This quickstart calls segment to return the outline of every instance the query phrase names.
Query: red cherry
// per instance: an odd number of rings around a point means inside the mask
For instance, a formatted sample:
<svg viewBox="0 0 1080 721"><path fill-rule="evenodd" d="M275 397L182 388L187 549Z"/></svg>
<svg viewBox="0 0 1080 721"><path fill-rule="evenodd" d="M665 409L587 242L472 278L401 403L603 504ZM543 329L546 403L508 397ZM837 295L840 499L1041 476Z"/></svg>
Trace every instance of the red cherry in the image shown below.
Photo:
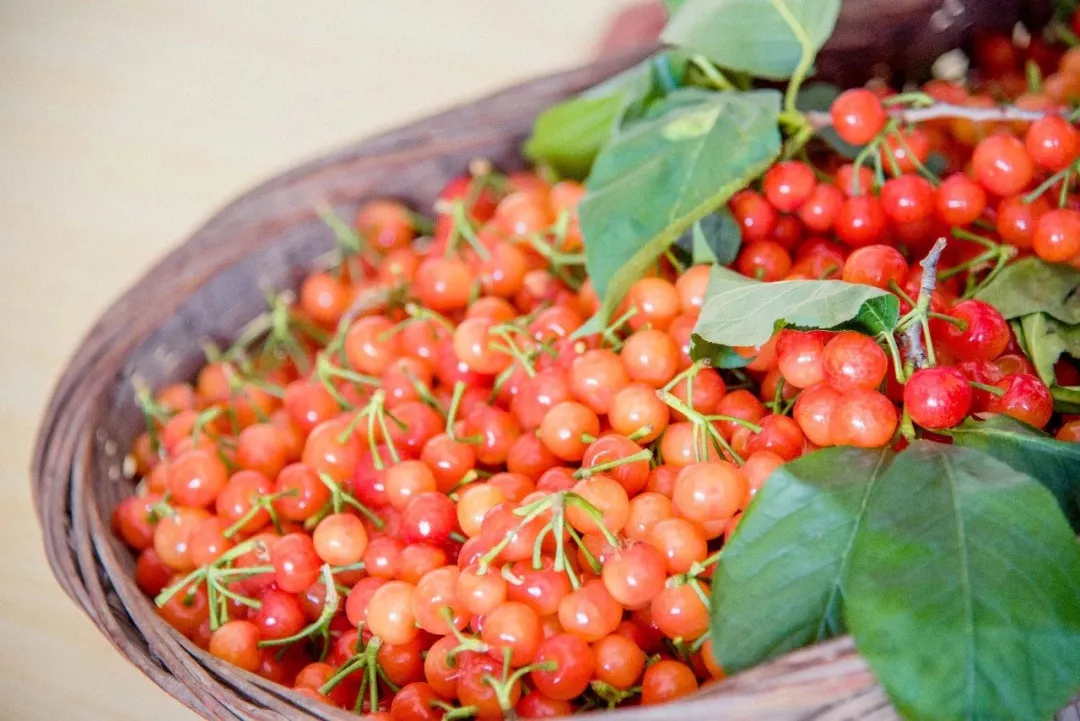
<svg viewBox="0 0 1080 721"><path fill-rule="evenodd" d="M929 429L948 428L958 425L969 413L972 402L972 389L966 377L959 369L951 367L936 367L917 370L905 384L903 398L905 407L914 423Z"/></svg>

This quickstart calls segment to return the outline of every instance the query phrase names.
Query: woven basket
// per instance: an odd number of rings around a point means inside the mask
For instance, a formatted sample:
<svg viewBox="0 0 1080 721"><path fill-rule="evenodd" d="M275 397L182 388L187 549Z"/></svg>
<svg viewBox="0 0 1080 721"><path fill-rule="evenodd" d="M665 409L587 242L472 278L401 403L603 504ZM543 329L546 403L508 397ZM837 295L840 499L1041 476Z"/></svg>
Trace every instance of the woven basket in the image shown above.
<svg viewBox="0 0 1080 721"><path fill-rule="evenodd" d="M203 361L201 342L208 338L226 343L264 309L264 289L295 288L313 262L333 247L333 238L312 209L326 201L350 217L362 200L376 196L396 196L419 208L428 208L445 182L465 169L472 158L485 157L507 171L523 166L517 151L535 116L552 102L581 91L642 58L640 51L594 63L586 68L538 80L380 136L311 162L264 184L226 207L119 299L94 326L59 381L42 422L32 462L33 492L50 564L61 585L121 653L170 694L204 717L223 719L353 719L357 718L214 659L168 627L133 581L134 559L111 533L108 521L116 504L133 490L122 469L125 452L144 425L134 401L134 377L154 386L193 377ZM846 637L804 650L723 682L675 705L615 711L621 721L698 718L809 719L893 719L896 712Z"/></svg>

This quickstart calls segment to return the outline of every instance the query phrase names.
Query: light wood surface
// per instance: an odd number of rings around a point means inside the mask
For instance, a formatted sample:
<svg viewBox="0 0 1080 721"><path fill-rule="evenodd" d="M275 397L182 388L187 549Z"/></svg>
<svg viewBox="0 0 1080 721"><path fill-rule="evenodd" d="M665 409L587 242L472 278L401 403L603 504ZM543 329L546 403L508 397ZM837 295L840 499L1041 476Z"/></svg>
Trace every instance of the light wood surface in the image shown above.
<svg viewBox="0 0 1080 721"><path fill-rule="evenodd" d="M62 365L100 311L161 254L181 240L219 206L252 185L312 155L522 79L587 61L606 24L631 0L471 0L392 0L293 2L286 0L128 0L124 2L8 0L0 4L0 485L0 719L189 719L193 716L123 660L56 586L43 556L26 477L29 450L43 404Z"/></svg>

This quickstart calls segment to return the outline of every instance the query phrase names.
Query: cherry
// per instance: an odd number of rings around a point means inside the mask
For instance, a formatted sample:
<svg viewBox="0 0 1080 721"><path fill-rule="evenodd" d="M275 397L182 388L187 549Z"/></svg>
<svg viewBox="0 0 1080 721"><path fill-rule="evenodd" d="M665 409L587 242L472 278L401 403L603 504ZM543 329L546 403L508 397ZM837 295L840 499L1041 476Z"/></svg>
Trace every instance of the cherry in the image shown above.
<svg viewBox="0 0 1080 721"><path fill-rule="evenodd" d="M842 206L834 224L835 233L840 240L851 247L861 247L879 242L885 234L887 217L881 200L873 195L860 195L847 199Z"/></svg>
<svg viewBox="0 0 1080 721"><path fill-rule="evenodd" d="M368 547L368 536L363 524L358 517L347 513L336 513L327 516L315 527L312 537L315 551L324 562L336 566L350 565L361 561Z"/></svg>
<svg viewBox="0 0 1080 721"><path fill-rule="evenodd" d="M402 539L407 543L416 543L425 542L440 545L448 541L456 526L457 510L453 502L447 495L433 491L428 491L415 495L405 507L401 517L400 530Z"/></svg>
<svg viewBox="0 0 1080 721"><path fill-rule="evenodd" d="M221 626L211 634L209 649L211 654L246 671L254 672L259 668L261 661L261 655L257 645L260 638L259 628L252 622L245 620L231 620Z"/></svg>
<svg viewBox="0 0 1080 721"><path fill-rule="evenodd" d="M844 193L836 186L825 183L819 183L815 188L813 192L798 210L798 214L807 230L817 233L825 233L831 229L839 213L844 201Z"/></svg>
<svg viewBox="0 0 1080 721"><path fill-rule="evenodd" d="M1080 211L1064 208L1047 211L1038 218L1032 240L1033 251L1041 258L1049 262L1058 263L1066 262L1080 255Z"/></svg>
<svg viewBox="0 0 1080 721"><path fill-rule="evenodd" d="M999 196L1014 195L1024 190L1030 182L1034 174L1034 164L1025 147L1024 143L1014 136L1005 134L996 134L981 141L976 147L972 156L972 167L977 180L989 191Z"/></svg>
<svg viewBox="0 0 1080 721"><path fill-rule="evenodd" d="M576 461L582 458L588 446L599 433L600 429L599 420L594 412L582 404L571 401L565 401L554 406L544 418L539 430L540 437L544 444L555 456L568 461Z"/></svg>
<svg viewBox="0 0 1080 721"><path fill-rule="evenodd" d="M824 447L834 445L831 422L835 408L840 397L840 393L825 381L805 389L797 399L793 409L793 416L808 440L820 447Z"/></svg>
<svg viewBox="0 0 1080 721"><path fill-rule="evenodd" d="M743 275L765 282L773 282L783 279L791 269L791 258L784 246L772 240L762 240L746 244L741 250L736 260L736 268Z"/></svg>
<svg viewBox="0 0 1080 721"><path fill-rule="evenodd" d="M885 111L879 98L869 90L858 88L844 91L832 103L830 110L833 126L840 138L854 145L864 145L874 138L884 128L887 118Z"/></svg>
<svg viewBox="0 0 1080 721"><path fill-rule="evenodd" d="M971 224L981 216L987 204L987 198L982 186L972 180L965 175L957 173L944 179L937 189L937 211L941 218L947 223L954 226L965 226Z"/></svg>
<svg viewBox="0 0 1080 721"><path fill-rule="evenodd" d="M751 190L743 190L734 195L729 204L731 212L740 228L743 241L747 243L770 239L776 222L777 214L773 206L761 195Z"/></svg>
<svg viewBox="0 0 1080 721"><path fill-rule="evenodd" d="M389 581L376 589L368 604L367 617L367 626L371 633L379 637L385 642L398 645L410 643L419 633L413 608L413 600L416 589L414 585L401 581Z"/></svg>
<svg viewBox="0 0 1080 721"><path fill-rule="evenodd" d="M563 701L570 701L583 693L588 687L595 671L595 658L593 650L583 639L571 633L560 633L544 640L538 648L534 662L537 668L531 671L530 677L537 690L551 698Z"/></svg>
<svg viewBox="0 0 1080 721"><path fill-rule="evenodd" d="M979 360L992 360L1002 354L1008 346L1011 336L1009 326L999 311L988 303L974 299L961 301L951 309L949 315L959 321L959 325L951 323L943 323L941 343L960 361Z"/></svg>
<svg viewBox="0 0 1080 721"><path fill-rule="evenodd" d="M1024 141L1027 152L1035 163L1051 171L1060 171L1071 165L1080 153L1080 131L1061 116L1052 114L1034 121L1028 128Z"/></svg>
<svg viewBox="0 0 1080 721"><path fill-rule="evenodd" d="M641 685L641 704L647 706L670 702L695 692L698 688L698 683L693 671L689 666L680 662L668 659L662 659L646 669Z"/></svg>
<svg viewBox="0 0 1080 721"><path fill-rule="evenodd" d="M972 403L972 389L967 379L959 369L950 367L936 367L917 370L905 384L903 397L905 407L914 423L929 429L948 428L958 425L969 413Z"/></svg>
<svg viewBox="0 0 1080 721"><path fill-rule="evenodd" d="M558 618L565 631L573 634L590 643L597 641L614 632L622 618L623 608L611 595L600 580L594 580L586 583L580 588L566 595L559 604Z"/></svg>
<svg viewBox="0 0 1080 721"><path fill-rule="evenodd" d="M481 636L482 640L489 648L488 652L493 659L502 660L508 650L511 666L519 667L529 664L536 656L542 640L542 635L539 616L529 605L507 600L485 615Z"/></svg>
<svg viewBox="0 0 1080 721"><path fill-rule="evenodd" d="M665 557L655 547L640 542L623 550L603 564L602 579L611 596L626 608L633 610L647 606L662 589L667 576L667 565Z"/></svg>
<svg viewBox="0 0 1080 721"><path fill-rule="evenodd" d="M807 164L797 161L785 161L773 165L765 174L762 181L763 192L769 203L779 211L787 213L795 212L813 195L817 182L813 171Z"/></svg>
<svg viewBox="0 0 1080 721"><path fill-rule="evenodd" d="M934 186L926 179L917 175L902 175L886 181L882 188L881 197L885 212L895 224L902 225L920 222L931 215L935 211L936 192Z"/></svg>
<svg viewBox="0 0 1080 721"><path fill-rule="evenodd" d="M311 537L304 533L290 533L275 542L271 549L271 562L275 570L275 580L280 589L289 593L299 594L318 580L322 560L318 554Z"/></svg>
<svg viewBox="0 0 1080 721"><path fill-rule="evenodd" d="M1018 374L1001 379L995 385L1004 391L1003 395L992 398L987 409L991 412L1006 414L1037 428L1043 428L1048 424L1053 412L1053 399L1048 388L1038 377L1026 374Z"/></svg>
<svg viewBox="0 0 1080 721"><path fill-rule="evenodd" d="M865 284L884 289L889 289L892 282L903 288L909 270L907 262L895 248L887 245L871 245L855 249L843 263L842 278L845 282Z"/></svg>
<svg viewBox="0 0 1080 721"><path fill-rule="evenodd" d="M174 502L192 508L209 506L214 502L228 480L228 472L225 465L217 455L209 451L194 448L183 453L171 461L168 468L168 488Z"/></svg>
<svg viewBox="0 0 1080 721"><path fill-rule="evenodd" d="M574 398L598 414L608 413L616 395L631 382L625 366L616 353L608 349L595 349L587 351L573 360L569 375L569 388ZM570 400L569 393L562 393L560 387L537 374L537 390L549 401L545 401L545 412L552 406L564 400ZM541 425L539 421L532 428Z"/></svg>
<svg viewBox="0 0 1080 721"><path fill-rule="evenodd" d="M833 443L840 445L849 445L867 448L876 448L884 445L892 439L897 425L897 415L896 408L886 396L874 390L855 389L842 393L835 405L829 428Z"/></svg>
<svg viewBox="0 0 1080 721"><path fill-rule="evenodd" d="M1024 249L1032 247L1035 231L1039 218L1051 209L1045 197L1041 196L1028 204L1022 196L1011 196L1002 200L997 209L996 229L1003 240L1011 245Z"/></svg>
<svg viewBox="0 0 1080 721"><path fill-rule="evenodd" d="M844 331L839 333L824 346L823 355L823 369L825 379L836 389L844 392L857 389L874 389L880 385L888 369L888 360L886 354L874 340L855 331Z"/></svg>
<svg viewBox="0 0 1080 721"><path fill-rule="evenodd" d="M673 506L679 515L696 523L704 529L709 538L719 535L722 530L719 524L728 520L745 505L749 495L749 488L746 480L733 464L721 461L688 465L677 477L672 498Z"/></svg>

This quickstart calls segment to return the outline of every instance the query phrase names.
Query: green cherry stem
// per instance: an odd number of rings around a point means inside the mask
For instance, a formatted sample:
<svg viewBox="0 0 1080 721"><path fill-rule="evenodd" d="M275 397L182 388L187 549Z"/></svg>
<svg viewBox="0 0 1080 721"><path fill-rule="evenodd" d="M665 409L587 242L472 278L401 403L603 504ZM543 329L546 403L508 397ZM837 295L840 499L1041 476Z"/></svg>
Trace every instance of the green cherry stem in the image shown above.
<svg viewBox="0 0 1080 721"><path fill-rule="evenodd" d="M706 436L725 453L729 455L740 467L745 462L742 458L704 415L689 406L671 393L660 389L656 395L670 407L684 415L694 426L697 432Z"/></svg>
<svg viewBox="0 0 1080 721"><path fill-rule="evenodd" d="M323 638L323 646L320 659L325 658L329 645L329 624L337 613L340 603L340 598L333 577L331 568L329 564L323 564L321 572L325 591L325 600L319 617L313 622L295 634L281 639L269 639L258 642L259 648L281 645L287 645L317 634Z"/></svg>
<svg viewBox="0 0 1080 721"><path fill-rule="evenodd" d="M582 467L575 471L573 475L574 479L587 479L598 473L604 472L628 464L641 461L651 461L653 456L652 451L647 448L625 457L617 458L589 467Z"/></svg>

